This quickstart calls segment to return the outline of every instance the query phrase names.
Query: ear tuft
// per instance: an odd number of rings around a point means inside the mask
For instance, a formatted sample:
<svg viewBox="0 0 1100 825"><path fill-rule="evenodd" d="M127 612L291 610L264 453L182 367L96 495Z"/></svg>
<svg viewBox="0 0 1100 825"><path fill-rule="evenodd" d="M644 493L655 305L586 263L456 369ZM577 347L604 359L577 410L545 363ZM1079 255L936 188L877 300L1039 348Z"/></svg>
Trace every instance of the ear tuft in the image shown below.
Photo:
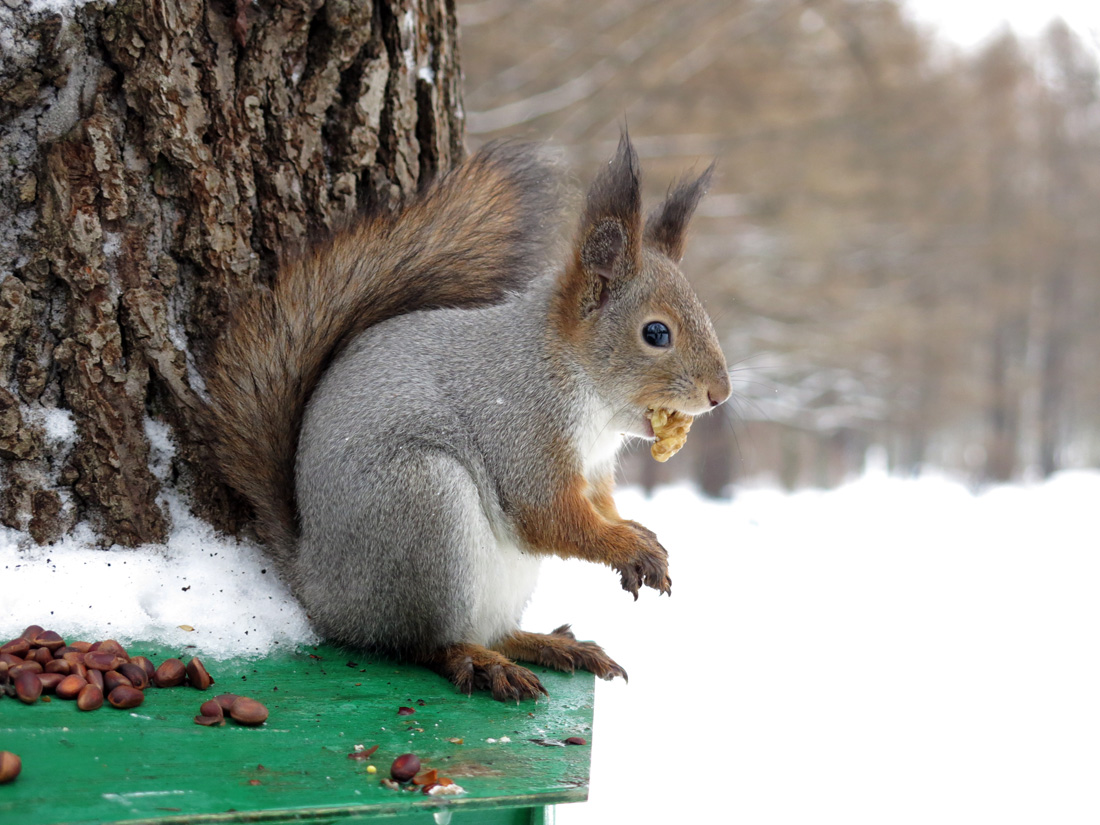
<svg viewBox="0 0 1100 825"><path fill-rule="evenodd" d="M644 235L645 243L666 255L674 262L679 263L684 253L687 226L696 209L699 202L709 187L716 164L712 163L695 181L683 180L670 191L664 202L651 213L646 223Z"/></svg>
<svg viewBox="0 0 1100 825"><path fill-rule="evenodd" d="M639 263L641 243L641 206L639 164L637 154L625 131L621 137L615 156L596 178L588 192L585 210L580 229L582 265L605 278L620 276L632 270Z"/></svg>

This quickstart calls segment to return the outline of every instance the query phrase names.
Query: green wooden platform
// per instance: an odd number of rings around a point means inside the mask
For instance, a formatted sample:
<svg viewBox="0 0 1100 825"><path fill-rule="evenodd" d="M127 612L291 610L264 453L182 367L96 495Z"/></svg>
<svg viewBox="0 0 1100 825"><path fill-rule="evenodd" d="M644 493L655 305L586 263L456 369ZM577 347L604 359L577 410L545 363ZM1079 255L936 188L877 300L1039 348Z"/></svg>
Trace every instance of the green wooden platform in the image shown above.
<svg viewBox="0 0 1100 825"><path fill-rule="evenodd" d="M257 661L206 662L217 684L207 693L188 687L147 690L145 704L129 712L105 706L94 712L79 712L74 703L57 699L28 706L13 698L0 698L0 748L20 755L24 770L15 782L0 786L0 823L38 825L119 822L166 825L263 822L354 823L369 819L395 825L409 823L542 823L546 805L586 800L588 789L594 685L590 673L567 675L535 668L552 698L509 705L483 695L465 696L431 672L320 645ZM468 791L462 796L430 797L416 791L393 791L380 785L394 757L407 752L419 754L425 769L436 768ZM270 717L263 727L201 727L192 722L202 701L224 691L252 696L269 706ZM156 661L189 653L154 645L132 644L127 649ZM356 744L380 746L369 763L347 758ZM590 743L579 747L538 744L530 740L559 741L579 735ZM415 709L414 715L398 715L401 705Z"/></svg>

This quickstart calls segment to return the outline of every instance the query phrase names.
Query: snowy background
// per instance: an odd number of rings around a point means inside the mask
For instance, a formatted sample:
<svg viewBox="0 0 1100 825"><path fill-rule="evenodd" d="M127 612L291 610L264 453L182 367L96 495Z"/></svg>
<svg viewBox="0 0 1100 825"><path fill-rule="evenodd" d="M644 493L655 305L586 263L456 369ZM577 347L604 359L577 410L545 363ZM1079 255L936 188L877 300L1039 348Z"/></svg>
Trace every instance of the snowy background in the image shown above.
<svg viewBox="0 0 1100 825"><path fill-rule="evenodd" d="M1094 507L1100 499L1100 473L1064 473L1041 485L997 487L978 495L942 477L901 480L873 474L833 491L741 490L733 502L705 502L686 489L665 490L650 500L629 489L618 496L621 511L653 527L671 552L672 599L645 592L635 604L609 569L549 560L524 624L531 630L547 630L569 620L580 637L597 639L630 673L631 683L598 683L591 801L557 808L557 823L704 821L739 823L1097 823L1100 819L1100 550ZM257 552L219 539L176 509L176 531L169 549L105 553L72 544L20 553L12 533L0 535L0 637L11 637L33 619L62 632L198 644L208 656L256 653L311 638L303 618Z"/></svg>

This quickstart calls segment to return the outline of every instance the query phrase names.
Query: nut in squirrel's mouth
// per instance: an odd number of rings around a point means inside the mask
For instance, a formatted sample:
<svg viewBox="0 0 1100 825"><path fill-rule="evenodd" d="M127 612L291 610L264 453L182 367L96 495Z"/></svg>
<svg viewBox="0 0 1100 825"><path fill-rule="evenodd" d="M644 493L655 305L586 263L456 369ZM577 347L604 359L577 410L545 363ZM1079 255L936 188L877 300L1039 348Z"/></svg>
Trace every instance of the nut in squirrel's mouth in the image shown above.
<svg viewBox="0 0 1100 825"><path fill-rule="evenodd" d="M659 462L665 462L681 449L686 441L688 432L693 421L692 415L675 410L659 408L646 410L647 428L655 434L656 439L651 446L651 456Z"/></svg>

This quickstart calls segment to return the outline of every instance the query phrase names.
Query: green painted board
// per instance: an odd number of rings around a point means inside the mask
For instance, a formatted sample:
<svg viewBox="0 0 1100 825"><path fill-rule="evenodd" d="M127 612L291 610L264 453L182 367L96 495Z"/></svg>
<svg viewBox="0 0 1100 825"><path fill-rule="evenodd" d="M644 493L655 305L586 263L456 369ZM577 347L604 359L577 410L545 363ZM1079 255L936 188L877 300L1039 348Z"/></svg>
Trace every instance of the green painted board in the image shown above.
<svg viewBox="0 0 1100 825"><path fill-rule="evenodd" d="M349 823L379 816L384 823L540 823L542 806L587 799L591 746L545 746L532 741L583 737L591 743L594 683L590 673L570 675L535 668L551 696L538 702L500 703L481 693L468 697L430 671L320 645L255 661L207 662L216 683L207 693L188 687L147 690L144 704L128 712L106 706L94 712L80 712L73 703L57 699L28 706L13 698L0 698L0 748L20 755L24 766L18 780L0 787L0 822L44 825L115 822L196 823L272 822ZM430 797L416 791L393 791L380 784L395 756L409 751L466 789L464 796ZM201 702L225 691L252 696L267 705L271 715L263 727L202 727L192 722ZM128 645L131 655L145 654L156 663L182 652L151 645ZM356 744L380 746L370 763L347 758ZM413 715L398 715L401 706L414 708Z"/></svg>

